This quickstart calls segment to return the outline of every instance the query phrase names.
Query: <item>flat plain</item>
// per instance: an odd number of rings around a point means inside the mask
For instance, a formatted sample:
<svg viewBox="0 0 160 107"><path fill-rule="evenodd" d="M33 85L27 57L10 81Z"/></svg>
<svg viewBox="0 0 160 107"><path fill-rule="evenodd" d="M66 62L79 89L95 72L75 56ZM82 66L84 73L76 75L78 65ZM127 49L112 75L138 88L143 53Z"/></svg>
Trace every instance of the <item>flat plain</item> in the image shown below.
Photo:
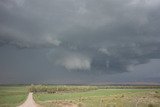
<svg viewBox="0 0 160 107"><path fill-rule="evenodd" d="M19 105L24 102L26 98L28 93L27 88L27 86L0 86L0 107L15 107Z"/></svg>
<svg viewBox="0 0 160 107"><path fill-rule="evenodd" d="M29 92L33 92L33 97L36 103L42 106L43 107L160 107L160 87L158 86L155 87L151 86L144 87L140 86L88 86L77 86L59 85L53 86L55 85L37 85L33 86L0 86L0 107L15 107L22 104L26 99Z"/></svg>

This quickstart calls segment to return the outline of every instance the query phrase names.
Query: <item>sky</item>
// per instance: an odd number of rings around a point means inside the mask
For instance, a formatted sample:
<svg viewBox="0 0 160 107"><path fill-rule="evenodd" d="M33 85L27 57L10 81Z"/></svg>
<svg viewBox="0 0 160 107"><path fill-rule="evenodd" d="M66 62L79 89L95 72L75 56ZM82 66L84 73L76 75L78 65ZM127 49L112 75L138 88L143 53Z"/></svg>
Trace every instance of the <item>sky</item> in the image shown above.
<svg viewBox="0 0 160 107"><path fill-rule="evenodd" d="M112 83L141 82L160 83L160 29L160 0L0 0L0 84L27 84L34 83L41 84L45 83L52 84L101 84Z"/></svg>

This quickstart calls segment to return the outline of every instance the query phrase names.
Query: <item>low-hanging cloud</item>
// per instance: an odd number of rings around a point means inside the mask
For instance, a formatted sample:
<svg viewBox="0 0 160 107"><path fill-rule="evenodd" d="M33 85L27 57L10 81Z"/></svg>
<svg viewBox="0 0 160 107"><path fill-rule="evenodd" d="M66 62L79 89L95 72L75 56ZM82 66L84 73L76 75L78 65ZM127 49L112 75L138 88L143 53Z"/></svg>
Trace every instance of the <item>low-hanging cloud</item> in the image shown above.
<svg viewBox="0 0 160 107"><path fill-rule="evenodd" d="M63 58L58 60L56 63L63 67L64 67L68 70L80 70L85 71L90 70L91 66L91 60L88 58L84 56L78 55L73 55L75 54L67 56L66 56Z"/></svg>

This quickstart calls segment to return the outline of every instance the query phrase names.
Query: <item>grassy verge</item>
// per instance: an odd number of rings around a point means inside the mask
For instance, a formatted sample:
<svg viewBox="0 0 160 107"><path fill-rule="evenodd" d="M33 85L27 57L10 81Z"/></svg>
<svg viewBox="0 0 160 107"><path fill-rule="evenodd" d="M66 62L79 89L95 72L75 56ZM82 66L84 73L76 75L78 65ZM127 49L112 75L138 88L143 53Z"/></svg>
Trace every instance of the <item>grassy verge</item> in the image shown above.
<svg viewBox="0 0 160 107"><path fill-rule="evenodd" d="M59 105L65 102L74 104L73 103L78 105L78 107L136 107L136 104L140 106L137 107L160 107L160 90L156 89L155 90L147 89L97 89L99 90L94 90L86 92L68 93L56 93L52 94L44 93L38 93L34 94L34 97L37 102L45 106L46 107L59 107ZM144 101L140 101L142 96L143 100ZM149 93L154 93L152 94Z"/></svg>
<svg viewBox="0 0 160 107"><path fill-rule="evenodd" d="M23 102L24 102L27 96L27 92L28 94L26 86L0 86L0 107L15 107L19 105Z"/></svg>

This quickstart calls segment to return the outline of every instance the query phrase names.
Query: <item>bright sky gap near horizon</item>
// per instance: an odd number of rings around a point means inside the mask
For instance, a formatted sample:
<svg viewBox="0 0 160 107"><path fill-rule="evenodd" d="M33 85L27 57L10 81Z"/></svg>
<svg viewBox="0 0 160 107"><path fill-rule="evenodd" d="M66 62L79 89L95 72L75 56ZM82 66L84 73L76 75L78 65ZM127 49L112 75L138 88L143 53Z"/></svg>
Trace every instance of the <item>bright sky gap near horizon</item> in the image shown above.
<svg viewBox="0 0 160 107"><path fill-rule="evenodd" d="M160 7L160 0L0 0L0 84L25 83L38 83L61 84L103 84L109 82L114 83L137 82L143 82L160 83Z"/></svg>

